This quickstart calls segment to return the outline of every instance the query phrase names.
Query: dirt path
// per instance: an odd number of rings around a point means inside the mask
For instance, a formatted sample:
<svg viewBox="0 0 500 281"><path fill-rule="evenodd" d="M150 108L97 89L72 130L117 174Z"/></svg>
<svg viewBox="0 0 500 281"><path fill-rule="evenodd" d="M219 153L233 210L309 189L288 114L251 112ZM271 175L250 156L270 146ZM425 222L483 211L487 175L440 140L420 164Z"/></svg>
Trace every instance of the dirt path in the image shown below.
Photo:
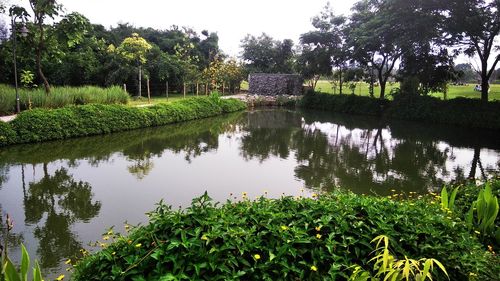
<svg viewBox="0 0 500 281"><path fill-rule="evenodd" d="M17 115L11 115L9 116L0 116L0 121L7 122L9 122L15 119Z"/></svg>

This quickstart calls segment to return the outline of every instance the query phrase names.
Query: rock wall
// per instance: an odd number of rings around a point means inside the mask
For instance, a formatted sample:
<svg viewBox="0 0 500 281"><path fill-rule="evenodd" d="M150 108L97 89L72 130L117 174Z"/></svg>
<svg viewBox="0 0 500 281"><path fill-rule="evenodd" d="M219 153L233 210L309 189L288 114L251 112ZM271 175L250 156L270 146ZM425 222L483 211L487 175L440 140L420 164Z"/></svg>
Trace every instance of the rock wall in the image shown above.
<svg viewBox="0 0 500 281"><path fill-rule="evenodd" d="M255 95L277 96L278 95L302 95L303 80L300 75L290 74L274 74L256 73L249 75L249 93Z"/></svg>

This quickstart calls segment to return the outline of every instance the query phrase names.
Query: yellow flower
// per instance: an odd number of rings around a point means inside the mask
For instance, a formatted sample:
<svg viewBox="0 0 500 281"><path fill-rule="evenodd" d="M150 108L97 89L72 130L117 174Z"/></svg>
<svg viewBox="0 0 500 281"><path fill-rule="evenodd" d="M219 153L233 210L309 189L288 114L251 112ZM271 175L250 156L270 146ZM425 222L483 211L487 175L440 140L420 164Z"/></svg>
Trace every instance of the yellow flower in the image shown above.
<svg viewBox="0 0 500 281"><path fill-rule="evenodd" d="M322 226L319 226L315 227L315 230L319 232L321 230Z"/></svg>
<svg viewBox="0 0 500 281"><path fill-rule="evenodd" d="M319 239L321 239L322 235L320 234L316 234L316 238Z"/></svg>
<svg viewBox="0 0 500 281"><path fill-rule="evenodd" d="M113 233L113 231L111 230L107 232L107 235L112 235Z"/></svg>
<svg viewBox="0 0 500 281"><path fill-rule="evenodd" d="M479 231L475 230L474 232L479 235L481 233Z"/></svg>
<svg viewBox="0 0 500 281"><path fill-rule="evenodd" d="M312 198L317 198L318 195L315 193L313 193L312 196Z"/></svg>
<svg viewBox="0 0 500 281"><path fill-rule="evenodd" d="M209 238L205 235L204 234L201 238L201 240L203 240L207 241L208 239Z"/></svg>
<svg viewBox="0 0 500 281"><path fill-rule="evenodd" d="M287 226L282 225L281 228L284 232L285 231L289 229Z"/></svg>
<svg viewBox="0 0 500 281"><path fill-rule="evenodd" d="M67 259L69 260L65 261L65 264L70 264L71 263L71 259Z"/></svg>
<svg viewBox="0 0 500 281"><path fill-rule="evenodd" d="M316 272L317 271L317 267L313 265L313 266L310 267L311 270Z"/></svg>
<svg viewBox="0 0 500 281"><path fill-rule="evenodd" d="M99 243L99 246L103 248L107 246L107 244L105 243Z"/></svg>
<svg viewBox="0 0 500 281"><path fill-rule="evenodd" d="M258 260L262 257L258 254L255 254L254 257L255 260Z"/></svg>
<svg viewBox="0 0 500 281"><path fill-rule="evenodd" d="M247 192L243 192L242 194L243 196L247 196L248 193Z"/></svg>
<svg viewBox="0 0 500 281"><path fill-rule="evenodd" d="M65 275L60 275L54 280L60 281L64 279Z"/></svg>
<svg viewBox="0 0 500 281"><path fill-rule="evenodd" d="M136 248L140 248L142 245L143 244L139 243L135 245Z"/></svg>
<svg viewBox="0 0 500 281"><path fill-rule="evenodd" d="M104 236L103 239L103 240L107 241L105 240L109 240L110 237L108 236Z"/></svg>
<svg viewBox="0 0 500 281"><path fill-rule="evenodd" d="M116 255L116 252L112 252L112 255Z"/></svg>
<svg viewBox="0 0 500 281"><path fill-rule="evenodd" d="M391 192L396 192L396 190L395 189L391 189Z"/></svg>

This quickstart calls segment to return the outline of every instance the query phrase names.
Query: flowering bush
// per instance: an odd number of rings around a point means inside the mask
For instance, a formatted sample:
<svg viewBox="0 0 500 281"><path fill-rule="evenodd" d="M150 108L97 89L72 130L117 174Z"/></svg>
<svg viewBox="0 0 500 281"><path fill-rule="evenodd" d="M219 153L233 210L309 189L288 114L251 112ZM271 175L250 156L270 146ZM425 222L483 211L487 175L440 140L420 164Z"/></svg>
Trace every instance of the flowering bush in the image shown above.
<svg viewBox="0 0 500 281"><path fill-rule="evenodd" d="M272 280L344 280L349 278L354 264L370 269L369 261L372 248L369 242L380 233L390 238L393 254L399 256L410 256L415 259L436 257L446 268L451 280L466 280L472 274L482 280L494 280L500 273L497 257L485 250L458 217L451 217L441 209L437 200L430 198L399 200L337 192L329 195L317 195L313 198L298 198L285 197L275 200L262 197L251 202L244 193L243 200L236 202L229 201L223 205L213 204L207 194L193 200L192 206L183 211L175 211L161 203L150 215L150 225L134 228L127 237L115 234L113 243L96 254L88 256L76 265L75 280ZM436 269L433 273L434 280L449 280L445 274Z"/></svg>

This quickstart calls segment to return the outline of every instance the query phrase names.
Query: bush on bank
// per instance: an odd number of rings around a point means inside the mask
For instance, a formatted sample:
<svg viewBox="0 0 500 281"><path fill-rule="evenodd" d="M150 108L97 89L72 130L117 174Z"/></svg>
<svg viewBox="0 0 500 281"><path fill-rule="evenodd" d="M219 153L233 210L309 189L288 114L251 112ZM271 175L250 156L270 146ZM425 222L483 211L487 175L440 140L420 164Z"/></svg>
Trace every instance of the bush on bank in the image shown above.
<svg viewBox="0 0 500 281"><path fill-rule="evenodd" d="M58 108L70 105L81 105L94 103L105 104L127 104L130 98L127 92L120 87L115 86L107 88L103 88L92 86L86 86L82 87L53 87L50 94L46 95L43 87L32 90L23 88L19 89L21 110L25 110L30 108ZM16 112L16 97L14 88L10 86L0 84L0 115L8 115Z"/></svg>
<svg viewBox="0 0 500 281"><path fill-rule="evenodd" d="M203 118L244 109L246 105L240 101L228 99L222 99L218 101L212 98L201 97L182 100L166 104L159 104L149 107L138 108L119 105L107 105L97 104L78 106L70 106L58 109L36 109L23 112L14 120L8 123L0 123L0 146L11 144L36 142L110 133L146 127L158 126L178 122Z"/></svg>
<svg viewBox="0 0 500 281"><path fill-rule="evenodd" d="M437 98L426 96L414 96L401 94L395 95L392 101L352 95L335 95L322 93L306 94L299 104L300 107L325 110L342 113L347 113L380 116L397 119L443 123L471 127L493 129L500 129L500 102L491 102L485 103L479 100L462 98L457 98L449 100L442 100Z"/></svg>
<svg viewBox="0 0 500 281"><path fill-rule="evenodd" d="M297 199L286 197L276 200L261 198L255 201L229 202L221 206L212 203L207 195L193 200L193 205L184 211L174 211L160 203L155 211L151 213L149 225L135 228L127 237L116 235L112 244L95 254L86 257L75 266L74 280L332 280L345 280L352 272L352 265L357 264L368 270L373 267L368 262L374 247L369 242L382 233L391 239L391 249L397 256L418 259L424 257L437 259L444 264L451 280L468 280L471 276L481 280L496 280L500 273L498 266L499 259L487 251L467 229L464 223L457 217L451 217L439 207L438 201L426 198L422 199L396 200L338 192L313 199L307 198ZM434 280L449 280L436 269L433 275Z"/></svg>

